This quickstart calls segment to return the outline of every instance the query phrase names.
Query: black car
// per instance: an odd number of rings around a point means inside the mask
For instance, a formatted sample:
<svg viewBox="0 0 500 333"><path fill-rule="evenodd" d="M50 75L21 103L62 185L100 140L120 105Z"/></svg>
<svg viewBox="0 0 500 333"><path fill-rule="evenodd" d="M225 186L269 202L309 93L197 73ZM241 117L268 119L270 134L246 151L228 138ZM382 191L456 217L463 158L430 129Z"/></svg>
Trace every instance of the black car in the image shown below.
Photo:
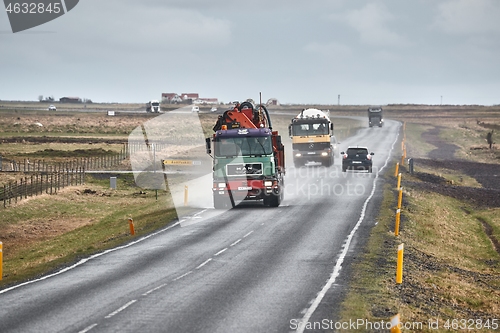
<svg viewBox="0 0 500 333"><path fill-rule="evenodd" d="M373 152L369 153L368 148L364 147L348 147L347 152L341 152L341 155L343 155L342 164L342 171L345 173L347 169L360 170L367 170L370 174L372 171L372 157L374 154Z"/></svg>

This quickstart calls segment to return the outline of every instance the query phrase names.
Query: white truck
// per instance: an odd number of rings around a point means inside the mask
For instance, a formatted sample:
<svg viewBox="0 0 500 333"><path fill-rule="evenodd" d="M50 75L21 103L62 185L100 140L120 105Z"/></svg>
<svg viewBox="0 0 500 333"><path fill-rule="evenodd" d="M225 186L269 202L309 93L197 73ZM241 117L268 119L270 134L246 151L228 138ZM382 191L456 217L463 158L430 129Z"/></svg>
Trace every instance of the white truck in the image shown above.
<svg viewBox="0 0 500 333"><path fill-rule="evenodd" d="M158 113L160 112L160 102L157 100L150 100L146 105L146 110L147 112Z"/></svg>

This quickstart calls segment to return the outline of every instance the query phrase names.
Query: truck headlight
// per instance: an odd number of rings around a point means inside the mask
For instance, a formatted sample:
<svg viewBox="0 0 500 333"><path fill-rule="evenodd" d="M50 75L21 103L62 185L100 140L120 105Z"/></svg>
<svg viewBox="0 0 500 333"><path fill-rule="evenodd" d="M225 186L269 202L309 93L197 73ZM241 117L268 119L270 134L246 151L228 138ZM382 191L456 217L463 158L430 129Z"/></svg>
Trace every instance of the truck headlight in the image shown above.
<svg viewBox="0 0 500 333"><path fill-rule="evenodd" d="M226 186L226 184L224 183L218 183L218 187L221 188L225 188Z"/></svg>
<svg viewBox="0 0 500 333"><path fill-rule="evenodd" d="M322 152L321 155L324 156L328 156L328 153L326 152Z"/></svg>
<svg viewBox="0 0 500 333"><path fill-rule="evenodd" d="M296 157L300 157L303 155L300 153L296 153L295 155Z"/></svg>
<svg viewBox="0 0 500 333"><path fill-rule="evenodd" d="M270 187L274 184L273 183L272 181L265 181L264 184L264 186L269 187Z"/></svg>

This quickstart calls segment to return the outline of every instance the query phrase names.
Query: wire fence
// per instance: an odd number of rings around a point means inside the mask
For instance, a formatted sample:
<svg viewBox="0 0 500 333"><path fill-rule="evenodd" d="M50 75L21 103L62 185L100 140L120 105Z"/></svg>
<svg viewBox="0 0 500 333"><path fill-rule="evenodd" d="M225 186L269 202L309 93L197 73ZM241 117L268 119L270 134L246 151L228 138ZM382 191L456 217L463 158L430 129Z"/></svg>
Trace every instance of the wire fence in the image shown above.
<svg viewBox="0 0 500 333"><path fill-rule="evenodd" d="M29 175L15 181L0 186L0 200L5 208L10 205L26 198L43 194L55 194L64 187L85 184L86 171L104 171L108 168L118 166L133 154L140 151L152 151L152 145L145 144L143 141L136 143L126 143L118 153L110 155L76 158L62 162L42 160L19 159L11 160L0 159L0 171L5 172L21 172ZM165 145L156 145L156 149L163 149Z"/></svg>
<svg viewBox="0 0 500 333"><path fill-rule="evenodd" d="M16 181L5 184L0 189L0 200L3 201L3 207L5 208L13 202L16 203L20 200L46 193L49 194L56 194L61 189L68 186L85 184L85 169L80 167L76 169L68 169L64 171L60 171L49 173L34 174L30 176L22 178Z"/></svg>

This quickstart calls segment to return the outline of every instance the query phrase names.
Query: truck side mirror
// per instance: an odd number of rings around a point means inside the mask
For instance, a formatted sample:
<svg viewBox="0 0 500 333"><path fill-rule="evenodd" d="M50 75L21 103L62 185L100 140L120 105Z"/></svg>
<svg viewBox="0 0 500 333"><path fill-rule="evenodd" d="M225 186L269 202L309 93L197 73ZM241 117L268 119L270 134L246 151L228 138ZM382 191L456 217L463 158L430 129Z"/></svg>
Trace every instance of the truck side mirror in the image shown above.
<svg viewBox="0 0 500 333"><path fill-rule="evenodd" d="M284 147L282 143L281 137L279 134L276 139L277 139L276 142L277 140L277 145L278 147L277 146L278 151L283 151L284 149Z"/></svg>
<svg viewBox="0 0 500 333"><path fill-rule="evenodd" d="M330 129L333 133L334 127L333 123L330 123Z"/></svg>
<svg viewBox="0 0 500 333"><path fill-rule="evenodd" d="M205 139L206 143L206 153L210 155L211 153L211 138L209 137Z"/></svg>
<svg viewBox="0 0 500 333"><path fill-rule="evenodd" d="M292 127L291 123L288 127L289 132L289 136L292 137Z"/></svg>

